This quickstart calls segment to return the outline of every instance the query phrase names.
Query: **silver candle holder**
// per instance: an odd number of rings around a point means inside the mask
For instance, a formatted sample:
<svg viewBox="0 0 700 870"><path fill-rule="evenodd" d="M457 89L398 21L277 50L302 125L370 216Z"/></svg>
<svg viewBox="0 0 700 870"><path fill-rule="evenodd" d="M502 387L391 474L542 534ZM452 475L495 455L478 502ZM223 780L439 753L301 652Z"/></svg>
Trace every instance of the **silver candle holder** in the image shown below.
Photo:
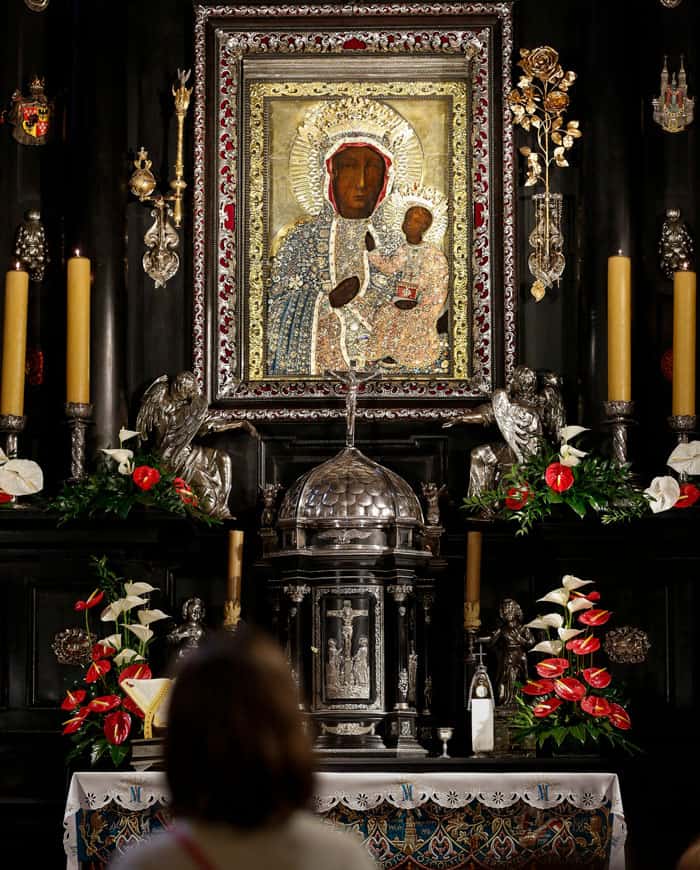
<svg viewBox="0 0 700 870"><path fill-rule="evenodd" d="M5 452L8 459L15 459L19 457L18 442L20 433L24 431L26 425L27 419L26 415L16 415L0 414L0 432L5 433ZM27 507L19 502L16 496L12 495L10 499L9 504L14 508Z"/></svg>
<svg viewBox="0 0 700 870"><path fill-rule="evenodd" d="M87 463L86 434L87 428L92 419L93 405L89 403L77 403L69 402L63 405L71 432L71 471L70 482L81 481L87 477Z"/></svg>
<svg viewBox="0 0 700 870"><path fill-rule="evenodd" d="M0 417L0 431L6 434L5 451L8 459L13 459L18 458L18 436L25 428L27 419L26 415L16 415L2 414Z"/></svg>
<svg viewBox="0 0 700 870"><path fill-rule="evenodd" d="M636 422L633 418L635 407L633 401L612 400L603 402L603 406L605 418L603 423L611 429L613 456L618 465L624 465L629 462L628 451L628 429Z"/></svg>
<svg viewBox="0 0 700 870"><path fill-rule="evenodd" d="M670 429L675 433L677 440L677 444L688 444L690 434L696 430L698 419L697 415L672 415L667 418ZM680 483L688 482L688 473L682 470L678 472L678 478Z"/></svg>

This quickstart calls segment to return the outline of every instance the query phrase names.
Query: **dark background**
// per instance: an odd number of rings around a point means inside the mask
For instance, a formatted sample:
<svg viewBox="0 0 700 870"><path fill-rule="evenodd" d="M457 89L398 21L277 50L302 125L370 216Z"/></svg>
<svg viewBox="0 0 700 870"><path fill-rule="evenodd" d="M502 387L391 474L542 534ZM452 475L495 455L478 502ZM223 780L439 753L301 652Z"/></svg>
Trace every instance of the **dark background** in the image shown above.
<svg viewBox="0 0 700 870"><path fill-rule="evenodd" d="M181 268L165 287L156 289L142 270L143 234L151 222L149 209L128 195L127 183L139 145L147 147L161 186L171 175L177 142L170 90L177 69L193 66L192 0L108 3L104 0L51 0L46 13L32 13L21 0L7 0L1 7L0 102L19 87L25 92L34 71L46 77L46 93L57 102L53 141L41 149L17 145L7 125L0 127L0 249L9 263L16 228L28 208L40 207L50 246L51 264L41 288L32 287L29 345L45 352L44 383L26 388L29 423L22 450L42 462L51 489L68 471L63 413L65 338L65 258L77 245L93 260L93 388L106 398L97 410L94 437L100 447L114 440L113 420L133 422L142 390L158 375L187 369L191 358L191 210L187 202L180 246ZM672 285L658 270L658 241L665 210L676 205L693 230L697 229L697 122L681 135L667 135L651 119L651 98L657 94L664 53L675 71L683 52L691 96L699 89L698 54L700 3L690 0L669 11L656 0L521 0L514 5L515 48L554 45L565 68L577 71L568 117L579 119L584 134L570 154L570 168L553 172L553 187L565 195L566 270L561 283L537 305L530 296L526 261L532 209L522 160L518 160L519 362L563 373L569 420L596 428L606 388L606 260L620 249L633 258L633 389L638 423L630 451L643 478L661 474L673 441L665 422L671 406L670 384L661 373L661 357L672 341ZM690 838L699 832L692 780L697 727L698 644L695 623L698 519L693 509L615 530L579 522L540 528L526 540L515 540L510 529L490 528L485 539L482 613L485 627L494 621L498 600L512 593L530 614L534 598L556 585L564 572L595 579L618 624L640 625L649 632L653 646L648 663L628 670L636 739L649 751L644 761L626 765L622 772L633 867L669 867ZM60 866L60 821L66 782L57 704L73 674L57 665L48 645L58 629L76 624L71 602L92 589L88 555L108 553L123 570L155 577L172 614L194 590L206 600L212 625L220 621L226 558L225 532L183 531L169 523L58 529L52 519L11 516L0 522L0 830L27 843L40 832L47 866ZM488 437L476 429L441 430L436 424L359 424L359 448L403 475L416 489L425 479L448 484L446 553L450 567L437 601L442 636L439 714L459 727L463 723L460 658L465 526L457 507L465 490L469 449ZM253 562L261 483L290 484L301 472L334 454L345 437L340 425L262 425L259 443L237 434L220 437L235 459L232 507L246 533L246 562ZM192 181L192 107L186 126L186 179ZM255 612L260 600L251 581L244 589L244 606ZM675 791L669 787L674 772L685 783Z"/></svg>

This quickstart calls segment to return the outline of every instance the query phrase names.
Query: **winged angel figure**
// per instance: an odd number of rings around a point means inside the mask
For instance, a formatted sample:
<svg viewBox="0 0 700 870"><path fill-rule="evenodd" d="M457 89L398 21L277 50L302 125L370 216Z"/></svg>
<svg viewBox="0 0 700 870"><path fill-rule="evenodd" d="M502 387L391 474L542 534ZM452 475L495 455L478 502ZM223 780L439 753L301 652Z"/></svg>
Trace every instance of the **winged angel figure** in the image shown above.
<svg viewBox="0 0 700 870"><path fill-rule="evenodd" d="M243 428L253 436L259 434L248 421L229 421L220 419L211 411L205 398L200 392L194 374L190 372L180 372L170 384L168 375L162 375L148 387L143 397L135 426L142 440L150 440L171 472L187 481L197 495L200 510L220 519L229 518L228 500L232 482L232 465L230 455L223 449L195 444L194 440L210 433Z"/></svg>
<svg viewBox="0 0 700 870"><path fill-rule="evenodd" d="M543 435L555 439L560 428L565 425L565 417L560 378L550 371L543 375L543 390L538 394L538 378L536 372L528 367L523 365L516 367L507 388L495 389L490 402L478 406L446 426L462 423L497 424L504 441L480 445L471 450L468 495L472 496L496 487L501 472L516 462L520 463L537 453L541 446Z"/></svg>

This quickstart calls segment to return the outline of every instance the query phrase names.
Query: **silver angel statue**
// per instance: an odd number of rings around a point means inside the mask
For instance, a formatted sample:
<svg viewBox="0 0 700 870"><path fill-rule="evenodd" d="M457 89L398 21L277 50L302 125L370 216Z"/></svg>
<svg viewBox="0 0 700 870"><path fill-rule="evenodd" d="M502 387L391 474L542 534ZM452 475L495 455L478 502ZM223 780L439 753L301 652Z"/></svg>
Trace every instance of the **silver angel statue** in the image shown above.
<svg viewBox="0 0 700 870"><path fill-rule="evenodd" d="M496 389L489 402L480 405L445 426L466 423L489 425L496 424L504 440L477 446L471 452L468 493L471 497L496 488L501 475L515 463L521 463L541 450L543 437L557 440L559 429L565 425L565 415L560 376L548 371L542 377L543 387L539 393L537 372L526 366L516 366L507 388Z"/></svg>
<svg viewBox="0 0 700 870"><path fill-rule="evenodd" d="M199 391L195 376L190 372L180 372L170 384L168 375L163 375L151 384L144 394L135 427L143 441L150 440L170 471L186 480L197 496L199 508L204 512L221 519L229 518L228 500L232 482L232 467L230 455L223 449L194 443L196 439L211 433L243 428L254 436L258 433L248 421L228 421L219 419L210 409L205 398Z"/></svg>

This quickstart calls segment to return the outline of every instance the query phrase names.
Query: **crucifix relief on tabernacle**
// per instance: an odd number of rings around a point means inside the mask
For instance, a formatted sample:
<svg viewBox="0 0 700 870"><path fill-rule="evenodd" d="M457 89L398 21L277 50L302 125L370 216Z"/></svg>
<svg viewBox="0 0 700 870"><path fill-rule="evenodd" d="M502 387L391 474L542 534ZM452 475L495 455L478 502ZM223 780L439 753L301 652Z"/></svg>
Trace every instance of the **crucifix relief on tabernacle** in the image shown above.
<svg viewBox="0 0 700 870"><path fill-rule="evenodd" d="M351 599L344 599L341 608L326 610L326 619L339 619L341 623L340 646L338 642L337 631L328 630L325 683L328 698L351 697L365 697L369 692L370 681L369 666L369 641L368 632L360 635L353 651L353 641L357 619L370 616L368 607L354 608Z"/></svg>
<svg viewBox="0 0 700 870"><path fill-rule="evenodd" d="M347 371L330 371L326 373L332 376L347 386L346 403L346 447L354 447L355 441L355 425L357 410L357 401L360 384L365 383L375 378L378 373L377 369L364 370L359 378L353 362Z"/></svg>

